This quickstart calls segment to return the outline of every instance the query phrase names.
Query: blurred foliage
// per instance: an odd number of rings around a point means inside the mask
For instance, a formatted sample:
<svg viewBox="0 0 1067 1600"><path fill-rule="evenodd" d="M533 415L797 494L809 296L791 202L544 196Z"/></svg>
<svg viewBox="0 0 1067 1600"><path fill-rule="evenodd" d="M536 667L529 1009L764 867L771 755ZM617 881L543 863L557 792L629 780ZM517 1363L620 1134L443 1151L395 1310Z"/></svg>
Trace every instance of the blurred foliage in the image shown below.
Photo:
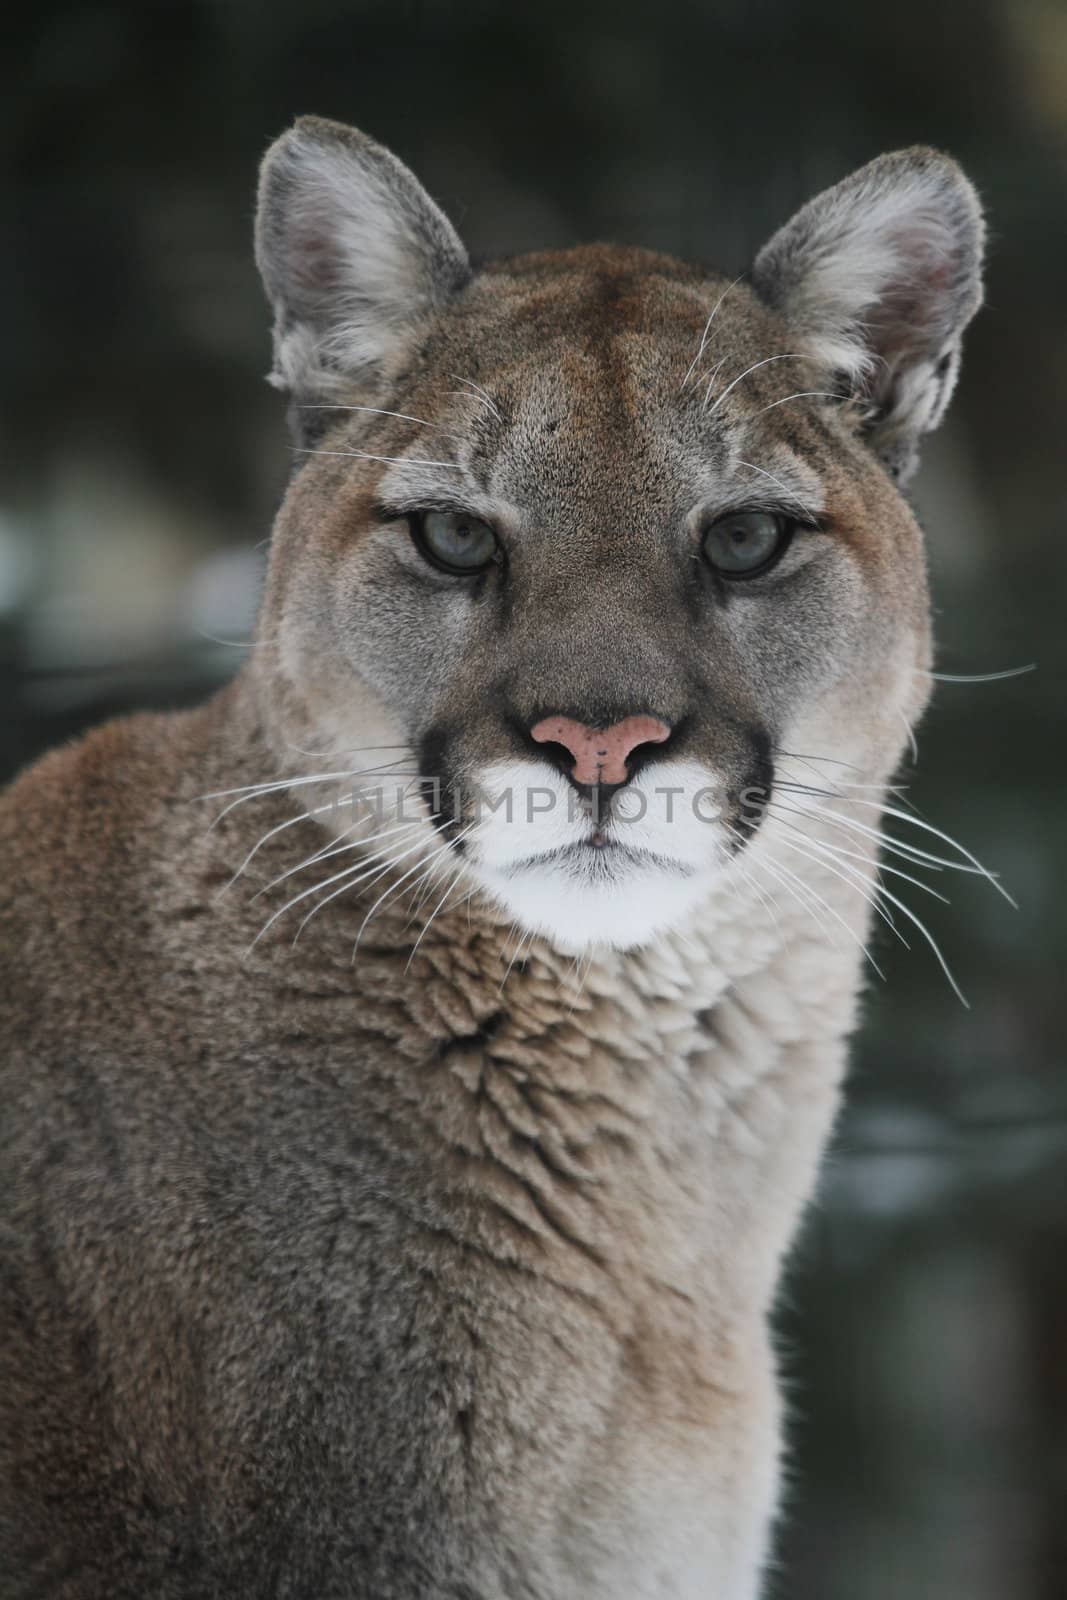
<svg viewBox="0 0 1067 1600"><path fill-rule="evenodd" d="M115 710L195 700L232 672L248 630L270 517L289 465L279 399L259 380L268 363L268 320L251 262L254 167L269 138L306 109L360 123L408 159L481 255L611 236L741 269L765 237L809 194L885 148L926 141L951 149L985 193L993 225L987 308L974 327L951 420L931 446L915 492L930 544L942 671L976 674L1036 661L1037 672L999 683L940 683L909 793L922 812L1002 873L1021 904L1014 913L978 879L962 879L928 919L972 1003L963 1010L918 937L909 952L878 939L889 982L873 985L841 1131L782 1305L782 1362L795 1413L790 1505L773 1592L799 1600L1047 1600L1067 1594L1067 1280L1067 1082L1061 1069L1063 933L1063 590L1067 481L1060 466L1067 328L1062 306L1067 258L1067 10L1060 0L910 0L869 8L841 0L685 0L515 7L472 0L309 0L288 9L239 1L42 4L7 19L0 292L8 320L0 388L0 670L5 678L4 771Z"/></svg>

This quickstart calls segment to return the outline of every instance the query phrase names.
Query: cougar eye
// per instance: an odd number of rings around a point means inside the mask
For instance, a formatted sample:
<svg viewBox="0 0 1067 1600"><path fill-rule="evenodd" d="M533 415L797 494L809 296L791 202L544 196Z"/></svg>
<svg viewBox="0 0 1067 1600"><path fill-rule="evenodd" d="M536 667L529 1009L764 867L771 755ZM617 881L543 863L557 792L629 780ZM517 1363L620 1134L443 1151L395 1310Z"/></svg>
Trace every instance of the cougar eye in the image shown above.
<svg viewBox="0 0 1067 1600"><path fill-rule="evenodd" d="M793 526L781 514L759 511L742 511L722 516L706 528L703 538L704 554L711 566L725 577L745 578L767 569L786 548Z"/></svg>
<svg viewBox="0 0 1067 1600"><path fill-rule="evenodd" d="M411 519L414 539L422 554L431 562L446 571L459 575L469 575L483 570L493 562L499 548L496 534L486 522L462 512L431 510L419 514Z"/></svg>

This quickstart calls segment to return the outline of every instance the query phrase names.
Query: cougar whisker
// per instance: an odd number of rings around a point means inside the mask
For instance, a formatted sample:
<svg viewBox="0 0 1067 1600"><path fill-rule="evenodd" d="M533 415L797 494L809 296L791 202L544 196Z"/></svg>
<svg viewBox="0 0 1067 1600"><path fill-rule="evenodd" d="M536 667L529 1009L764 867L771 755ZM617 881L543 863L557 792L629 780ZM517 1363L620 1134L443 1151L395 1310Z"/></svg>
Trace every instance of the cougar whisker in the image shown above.
<svg viewBox="0 0 1067 1600"><path fill-rule="evenodd" d="M421 836L409 847L395 855L387 850L372 853L338 876L344 880L339 887L313 906L300 922L292 942L295 947L308 923L328 904L358 885L368 883L371 888L411 854L424 847L425 841ZM337 879L327 879L327 885ZM364 867L364 861L372 863Z"/></svg>
<svg viewBox="0 0 1067 1600"><path fill-rule="evenodd" d="M805 830L783 820L783 825L803 838L820 852L824 851L835 858L848 857L859 861L872 868L878 873L889 873L910 883L947 905L951 904L950 899L924 880L882 861L875 855L868 855L828 841L817 841Z"/></svg>
<svg viewBox="0 0 1067 1600"><path fill-rule="evenodd" d="M279 918L292 907L316 893L341 879L348 878L359 871L363 862L358 862L323 881L301 891L289 900L270 917L253 940L248 953L250 953ZM374 852L372 857L381 859L383 852ZM421 828L421 824L413 823L412 828Z"/></svg>
<svg viewBox="0 0 1067 1600"><path fill-rule="evenodd" d="M752 422L769 411L788 402L802 398L818 397L842 400L843 396L833 391L798 391L768 404L763 407L746 420L747 424Z"/></svg>
<svg viewBox="0 0 1067 1600"><path fill-rule="evenodd" d="M1033 662L1014 668L979 674L955 674L934 672L926 669L912 669L918 675L922 675L939 682L964 683L978 683L1000 681L1021 676L1037 670L1038 663Z"/></svg>
<svg viewBox="0 0 1067 1600"><path fill-rule="evenodd" d="M290 446L292 453L321 456L347 457L390 464L444 468L459 471L463 470L462 464L455 462L432 460L409 457L389 457L357 450L337 450L308 447Z"/></svg>
<svg viewBox="0 0 1067 1600"><path fill-rule="evenodd" d="M765 469L745 460L738 459L737 465L741 466L760 474L776 484L798 508L814 521L818 516L795 492L778 477Z"/></svg>
<svg viewBox="0 0 1067 1600"><path fill-rule="evenodd" d="M713 416L727 396L749 375L760 368L772 363L789 359L797 359L801 360L810 359L802 353L793 352L774 355L765 358L752 364L730 382L718 395L708 414L709 419Z"/></svg>
<svg viewBox="0 0 1067 1600"><path fill-rule="evenodd" d="M983 865L979 859L956 839L923 819L913 811L905 811L890 804L850 797L847 803L878 810L884 815L892 817L930 834L958 851L971 866L976 873L986 879L1013 908L1018 910L1018 904L999 881L998 877Z"/></svg>
<svg viewBox="0 0 1067 1600"><path fill-rule="evenodd" d="M874 891L876 886L874 878L866 878L856 869L843 862L836 862L828 858L822 853L812 853L791 838L783 838L781 842L855 890L860 896L890 928L906 947L910 948L897 927L892 917L877 901ZM815 843L809 839L808 843Z"/></svg>
<svg viewBox="0 0 1067 1600"><path fill-rule="evenodd" d="M437 917L443 910L448 899L457 889L463 889L462 880L457 877L451 880L446 886L444 893L436 904L415 940L404 968L405 973L409 970L419 947Z"/></svg>
<svg viewBox="0 0 1067 1600"><path fill-rule="evenodd" d="M720 294L705 323L696 354L693 358L679 386L680 390L685 388L706 347L710 330L720 308L727 297L744 275L740 273Z"/></svg>
<svg viewBox="0 0 1067 1600"><path fill-rule="evenodd" d="M353 961L363 934L374 915L392 895L396 893L406 880L424 864L417 862L396 884L389 886L383 894L377 899L364 918L356 936L352 957ZM459 832L454 839L445 841L429 859L433 861L448 851L471 833L478 824L475 820Z"/></svg>
<svg viewBox="0 0 1067 1600"><path fill-rule="evenodd" d="M785 875L787 880L792 880L826 910L845 931L849 938L855 943L878 976L885 982L884 971L874 957L868 946L835 908L803 879L775 856L774 861L775 870ZM759 859L760 865L768 866L768 856L766 852Z"/></svg>
<svg viewBox="0 0 1067 1600"><path fill-rule="evenodd" d="M503 424L505 420L495 403L486 390L472 380L454 373L448 374L461 384L468 386L472 393L465 393L465 391L449 391L453 395L464 395L464 397L480 401L496 420Z"/></svg>
<svg viewBox="0 0 1067 1600"><path fill-rule="evenodd" d="M948 869L988 879L999 889L995 876L979 863L973 865L937 855L882 829L869 826L856 818L846 817L824 806L816 808L797 808L796 814L830 821L830 825L874 839L886 850L909 861L914 865L925 866L930 865L940 869ZM856 805L862 802L852 801Z"/></svg>
<svg viewBox="0 0 1067 1600"><path fill-rule="evenodd" d="M794 882L790 883L784 875L786 870L780 862L771 858L767 851L751 859L750 864L753 873L759 868L769 871L777 883L789 893L808 917L836 944L835 938L813 905L801 895L801 890L806 895L810 893L808 886L793 874ZM725 829L742 847L748 843L746 836L730 822L724 822Z"/></svg>
<svg viewBox="0 0 1067 1600"><path fill-rule="evenodd" d="M381 839L425 825L425 819L419 818L381 830L377 833L344 843L340 842L371 818L368 816L358 820L340 834L336 835L331 844L280 874L257 891L252 897L253 902L283 882L319 863L346 852L359 849Z"/></svg>
<svg viewBox="0 0 1067 1600"><path fill-rule="evenodd" d="M297 408L303 410L325 410L366 413L390 417L419 424L432 430L440 432L443 436L466 442L466 436L445 430L438 423L409 414L401 413L383 408L360 405L331 403L329 404L304 404Z"/></svg>

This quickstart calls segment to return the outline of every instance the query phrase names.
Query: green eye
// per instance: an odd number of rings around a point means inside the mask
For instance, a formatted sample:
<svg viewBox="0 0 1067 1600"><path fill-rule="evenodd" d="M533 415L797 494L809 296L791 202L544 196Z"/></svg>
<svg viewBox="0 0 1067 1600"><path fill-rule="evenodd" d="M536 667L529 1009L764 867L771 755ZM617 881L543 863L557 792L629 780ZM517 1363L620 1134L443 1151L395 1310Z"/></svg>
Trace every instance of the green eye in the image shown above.
<svg viewBox="0 0 1067 1600"><path fill-rule="evenodd" d="M749 577L768 568L786 548L793 527L784 516L769 512L749 511L729 514L718 519L706 528L703 538L704 554L711 566L723 576L734 578Z"/></svg>
<svg viewBox="0 0 1067 1600"><path fill-rule="evenodd" d="M431 510L412 518L412 530L417 544L424 556L433 564L455 575L469 575L482 571L492 563L499 549L496 534L486 522L465 513Z"/></svg>

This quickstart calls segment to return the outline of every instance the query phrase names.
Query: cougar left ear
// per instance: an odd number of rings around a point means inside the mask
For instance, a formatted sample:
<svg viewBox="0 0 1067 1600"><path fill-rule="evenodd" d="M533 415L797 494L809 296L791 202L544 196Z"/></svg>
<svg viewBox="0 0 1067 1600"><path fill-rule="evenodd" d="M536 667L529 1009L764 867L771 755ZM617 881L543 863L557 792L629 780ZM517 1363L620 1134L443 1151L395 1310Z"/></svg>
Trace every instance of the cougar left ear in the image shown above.
<svg viewBox="0 0 1067 1600"><path fill-rule="evenodd" d="M916 147L880 157L807 203L767 244L756 259L752 276L758 292L785 317L827 379L842 382L863 404L868 441L892 474L902 482L915 470L920 437L939 423L956 382L962 333L981 303L984 227L980 205L973 187L952 159L931 149Z"/></svg>
<svg viewBox="0 0 1067 1600"><path fill-rule="evenodd" d="M303 117L269 148L262 164L256 227L256 259L275 314L273 383L291 394L298 405L352 391L353 385L373 389L400 368L432 317L471 276L467 254L453 227L408 169L387 150L353 128L315 117Z"/></svg>

